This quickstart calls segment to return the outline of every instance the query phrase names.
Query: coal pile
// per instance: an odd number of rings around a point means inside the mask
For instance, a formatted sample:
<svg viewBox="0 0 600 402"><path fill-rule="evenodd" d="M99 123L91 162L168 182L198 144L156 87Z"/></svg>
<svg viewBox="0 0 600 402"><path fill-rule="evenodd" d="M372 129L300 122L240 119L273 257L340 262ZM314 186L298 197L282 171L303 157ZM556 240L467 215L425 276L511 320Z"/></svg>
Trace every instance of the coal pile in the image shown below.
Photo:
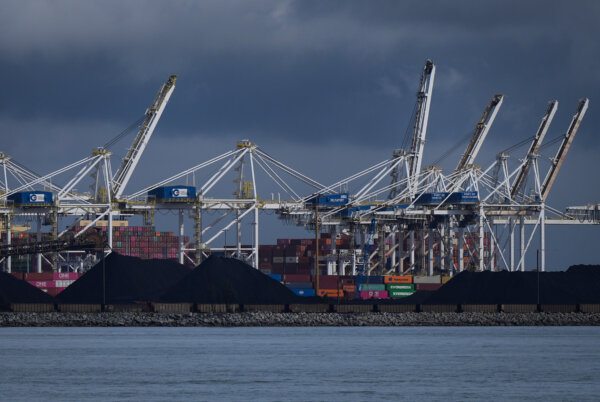
<svg viewBox="0 0 600 402"><path fill-rule="evenodd" d="M164 302L186 302L206 304L214 303L243 304L278 304L311 303L322 300L317 297L306 297L298 296L285 286L242 261L235 259L216 256L211 256L165 293L160 300Z"/></svg>
<svg viewBox="0 0 600 402"><path fill-rule="evenodd" d="M135 257L126 256L113 252L97 264L90 270L56 297L57 303L106 304L124 304L138 302L157 301L164 292L190 273L190 269L171 260L157 259L146 260ZM103 298L103 288L105 293Z"/></svg>
<svg viewBox="0 0 600 402"><path fill-rule="evenodd" d="M5 307L11 303L54 303L54 298L32 285L22 280L18 279L12 275L4 272L0 272L0 306Z"/></svg>
<svg viewBox="0 0 600 402"><path fill-rule="evenodd" d="M538 272L509 272L505 271L497 272L462 272L425 300L425 304L539 304L561 304L600 303L600 270L591 270L575 269L565 272L540 272L538 277Z"/></svg>

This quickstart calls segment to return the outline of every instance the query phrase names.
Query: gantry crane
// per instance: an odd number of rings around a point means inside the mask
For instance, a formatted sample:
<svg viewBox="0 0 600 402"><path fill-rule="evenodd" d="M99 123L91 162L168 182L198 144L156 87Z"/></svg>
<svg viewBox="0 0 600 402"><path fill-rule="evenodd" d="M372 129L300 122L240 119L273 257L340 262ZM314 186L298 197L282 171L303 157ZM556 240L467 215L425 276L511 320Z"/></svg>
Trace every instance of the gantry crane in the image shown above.
<svg viewBox="0 0 600 402"><path fill-rule="evenodd" d="M510 190L511 198L514 200L523 187L526 182L527 177L533 162L533 158L537 156L539 149L551 123L558 108L558 101L553 99L549 104L545 114L526 155L525 162L521 168Z"/></svg>
<svg viewBox="0 0 600 402"><path fill-rule="evenodd" d="M551 166L541 186L541 199L545 200L555 180L566 155L575 136L582 120L587 110L589 102L589 99L585 98L579 101L578 107L574 115L567 131L555 157L551 160Z"/></svg>
<svg viewBox="0 0 600 402"><path fill-rule="evenodd" d="M477 122L475 130L471 140L461 158L455 170L457 172L473 164L488 133L502 104L504 95L497 93L486 107L479 121Z"/></svg>
<svg viewBox="0 0 600 402"><path fill-rule="evenodd" d="M134 141L132 146L123 160L121 166L112 178L112 191L114 199L120 199L131 176L144 151L157 124L175 88L175 83L178 75L170 75L166 83L162 85L156 96L152 106L147 109L145 119Z"/></svg>

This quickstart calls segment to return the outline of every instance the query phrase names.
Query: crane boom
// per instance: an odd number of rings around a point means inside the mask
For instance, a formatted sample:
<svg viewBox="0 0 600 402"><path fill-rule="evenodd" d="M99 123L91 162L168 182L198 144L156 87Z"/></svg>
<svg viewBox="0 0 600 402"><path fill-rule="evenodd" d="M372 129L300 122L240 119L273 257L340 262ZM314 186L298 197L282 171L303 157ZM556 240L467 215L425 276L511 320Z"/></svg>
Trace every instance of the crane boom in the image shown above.
<svg viewBox="0 0 600 402"><path fill-rule="evenodd" d="M132 145L122 163L119 169L113 177L112 182L112 186L113 198L118 199L120 198L148 142L175 88L175 82L178 75L170 75L167 81L162 85L157 94L151 107L146 110L146 117Z"/></svg>
<svg viewBox="0 0 600 402"><path fill-rule="evenodd" d="M431 100L432 93L435 75L435 66L432 60L427 60L422 73L419 92L417 93L418 103L416 112L414 128L410 152L410 172L411 180L414 180L421 170L423 152L426 136Z"/></svg>
<svg viewBox="0 0 600 402"><path fill-rule="evenodd" d="M571 123L557 152L556 156L552 159L551 166L547 174L541 187L541 196L542 200L545 200L555 180L566 155L583 118L587 110L589 102L589 99L585 98L580 100L577 110L572 119Z"/></svg>
<svg viewBox="0 0 600 402"><path fill-rule="evenodd" d="M460 160L455 170L458 171L468 166L473 164L486 137L490 128L494 121L503 101L503 94L496 94L486 107L480 119L476 125L475 131L472 138Z"/></svg>
<svg viewBox="0 0 600 402"><path fill-rule="evenodd" d="M538 154L539 149L551 123L558 108L558 101L553 99L549 104L545 114L531 144L526 156L525 164L523 165L516 178L511 189L511 198L514 200L518 193L520 192L526 181L527 176L531 167L531 157Z"/></svg>

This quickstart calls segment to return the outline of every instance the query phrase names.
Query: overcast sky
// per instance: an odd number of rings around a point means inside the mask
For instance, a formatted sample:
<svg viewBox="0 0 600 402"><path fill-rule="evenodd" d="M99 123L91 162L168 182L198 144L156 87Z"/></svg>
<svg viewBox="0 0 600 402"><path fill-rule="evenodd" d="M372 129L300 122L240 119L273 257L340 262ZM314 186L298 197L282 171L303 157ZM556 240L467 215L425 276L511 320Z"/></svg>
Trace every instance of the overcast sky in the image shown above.
<svg viewBox="0 0 600 402"><path fill-rule="evenodd" d="M237 139L248 138L272 155L325 184L330 183L391 156L392 150L400 146L412 113L419 76L426 59L433 59L437 69L424 162L426 167L471 131L494 93L505 94L504 103L477 162L487 167L500 151L534 134L550 100L559 100L559 110L546 139L564 134L580 98L589 97L590 107L548 200L556 208L600 202L600 179L596 173L600 141L595 131L600 125L595 103L600 99L600 1L434 1L422 2L376 1L102 1L4 1L0 3L0 72L4 78L0 98L1 151L42 174L89 155L93 148L101 146L142 116L168 74L179 74L176 89L129 187L132 191L234 148ZM557 264L600 262L595 250L600 228L549 229L549 253ZM463 148L439 164L447 170L454 168ZM120 143L114 154L125 151L131 138ZM542 164L557 151L553 148L545 149ZM527 148L520 148L514 158L522 157ZM569 246L568 252L559 250L561 243Z"/></svg>

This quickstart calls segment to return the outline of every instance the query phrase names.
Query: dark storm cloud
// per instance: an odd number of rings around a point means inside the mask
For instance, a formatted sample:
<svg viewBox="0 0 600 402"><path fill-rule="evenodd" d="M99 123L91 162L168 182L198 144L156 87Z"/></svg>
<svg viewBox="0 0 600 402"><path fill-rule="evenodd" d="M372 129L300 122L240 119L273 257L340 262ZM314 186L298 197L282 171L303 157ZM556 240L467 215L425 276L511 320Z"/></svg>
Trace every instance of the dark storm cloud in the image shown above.
<svg viewBox="0 0 600 402"><path fill-rule="evenodd" d="M492 159L497 151L533 134L549 99L561 100L555 126L565 127L580 96L594 97L599 91L599 53L594 38L600 37L597 21L600 6L595 2L506 2L445 1L402 3L395 1L359 2L284 1L128 2L29 1L0 3L0 70L6 78L0 102L0 119L13 122L25 119L30 127L40 124L31 137L43 143L48 127L90 127L89 131L73 129L73 141L101 145L141 115L168 74L179 73L177 89L159 128L161 135L188 138L250 138L267 147L271 144L310 144L342 150L348 148L380 150L382 159L400 144L408 126L420 72L425 58L432 58L438 66L425 160L431 162L471 130L493 93L505 93L505 103L481 155ZM589 134L599 119L590 111L577 140L597 149L599 143ZM455 165L456 154L447 166ZM335 165L344 165L342 156Z"/></svg>
<svg viewBox="0 0 600 402"><path fill-rule="evenodd" d="M600 142L596 134L600 119L595 107L600 100L600 23L600 2L594 1L288 1L6 1L0 2L0 71L3 81L0 96L1 150L41 173L49 172L89 154L139 118L169 74L179 74L178 86L129 186L133 191L233 148L236 140L247 137L281 160L326 184L390 157L392 150L400 145L409 125L419 78L425 59L432 58L438 66L423 166L433 162L471 131L494 93L505 93L505 102L476 162L488 167L498 152L534 134L549 100L559 99L559 110L547 138L553 138L565 132L580 97L589 97L591 106L551 193L550 204L558 208L600 201L600 179L588 173L596 168ZM439 164L447 170L454 168L464 145ZM539 160L544 172L556 148L549 148ZM127 148L129 139L116 146L113 167ZM583 262L596 262L593 250L579 252ZM562 254L552 262L566 264L573 261ZM514 151L512 161L524 156L524 147Z"/></svg>

